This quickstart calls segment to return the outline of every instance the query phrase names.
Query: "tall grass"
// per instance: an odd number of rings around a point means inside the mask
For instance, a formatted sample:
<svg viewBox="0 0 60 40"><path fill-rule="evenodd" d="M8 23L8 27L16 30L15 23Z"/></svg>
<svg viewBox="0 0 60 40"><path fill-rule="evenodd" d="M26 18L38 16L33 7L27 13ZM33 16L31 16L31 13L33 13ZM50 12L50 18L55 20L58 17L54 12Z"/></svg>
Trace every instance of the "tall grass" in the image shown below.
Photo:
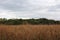
<svg viewBox="0 0 60 40"><path fill-rule="evenodd" d="M0 40L60 40L60 25L0 25Z"/></svg>

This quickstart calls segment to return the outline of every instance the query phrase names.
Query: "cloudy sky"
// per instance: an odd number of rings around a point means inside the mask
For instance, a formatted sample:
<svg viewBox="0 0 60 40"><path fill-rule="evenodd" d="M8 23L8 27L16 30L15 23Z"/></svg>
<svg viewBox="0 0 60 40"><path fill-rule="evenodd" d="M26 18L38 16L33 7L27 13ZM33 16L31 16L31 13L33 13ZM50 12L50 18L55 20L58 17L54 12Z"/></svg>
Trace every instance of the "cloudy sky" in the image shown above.
<svg viewBox="0 0 60 40"><path fill-rule="evenodd" d="M0 18L44 18L53 19L60 20L60 0L0 0Z"/></svg>

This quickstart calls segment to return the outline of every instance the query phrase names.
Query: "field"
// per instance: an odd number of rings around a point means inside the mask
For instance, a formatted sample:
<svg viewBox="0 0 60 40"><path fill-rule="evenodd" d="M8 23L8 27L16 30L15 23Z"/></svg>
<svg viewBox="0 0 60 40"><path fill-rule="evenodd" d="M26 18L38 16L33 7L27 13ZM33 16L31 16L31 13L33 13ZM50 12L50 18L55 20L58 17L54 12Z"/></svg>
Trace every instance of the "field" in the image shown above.
<svg viewBox="0 0 60 40"><path fill-rule="evenodd" d="M60 40L60 25L0 25L0 40Z"/></svg>

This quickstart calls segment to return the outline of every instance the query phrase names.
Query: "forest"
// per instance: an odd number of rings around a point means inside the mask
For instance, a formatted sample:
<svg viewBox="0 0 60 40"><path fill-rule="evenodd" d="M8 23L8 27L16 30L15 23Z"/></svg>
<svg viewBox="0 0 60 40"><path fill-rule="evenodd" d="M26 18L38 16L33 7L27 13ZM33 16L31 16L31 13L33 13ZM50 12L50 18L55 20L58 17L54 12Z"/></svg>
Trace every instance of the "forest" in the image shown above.
<svg viewBox="0 0 60 40"><path fill-rule="evenodd" d="M52 24L60 24L60 21L55 20L51 19L44 18L34 19L35 18L29 19L12 19L0 18L0 24L10 25L14 25L27 24L37 25L44 24L49 24L47 25Z"/></svg>

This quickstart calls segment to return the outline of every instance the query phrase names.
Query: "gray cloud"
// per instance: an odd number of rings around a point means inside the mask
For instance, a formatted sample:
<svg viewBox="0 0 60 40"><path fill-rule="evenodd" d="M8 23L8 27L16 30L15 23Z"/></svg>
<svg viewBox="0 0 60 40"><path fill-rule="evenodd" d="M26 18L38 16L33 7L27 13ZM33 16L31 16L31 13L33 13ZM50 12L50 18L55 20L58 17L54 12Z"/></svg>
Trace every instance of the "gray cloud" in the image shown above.
<svg viewBox="0 0 60 40"><path fill-rule="evenodd" d="M60 0L0 0L0 17L13 18L21 18L19 17L24 18L40 18L41 17L55 19L59 19L60 17L59 15L60 11Z"/></svg>
<svg viewBox="0 0 60 40"><path fill-rule="evenodd" d="M54 1L53 2L49 2L48 0L42 0L42 1L41 0L2 0L2 1L0 1L1 3L0 3L0 6L2 6L2 8L7 9L7 10L13 10L13 11L30 11L31 10L41 9L44 8L50 5L54 5L54 3L53 3ZM53 4L50 3L53 3Z"/></svg>
<svg viewBox="0 0 60 40"><path fill-rule="evenodd" d="M60 5L57 5L49 7L48 12L60 12Z"/></svg>

